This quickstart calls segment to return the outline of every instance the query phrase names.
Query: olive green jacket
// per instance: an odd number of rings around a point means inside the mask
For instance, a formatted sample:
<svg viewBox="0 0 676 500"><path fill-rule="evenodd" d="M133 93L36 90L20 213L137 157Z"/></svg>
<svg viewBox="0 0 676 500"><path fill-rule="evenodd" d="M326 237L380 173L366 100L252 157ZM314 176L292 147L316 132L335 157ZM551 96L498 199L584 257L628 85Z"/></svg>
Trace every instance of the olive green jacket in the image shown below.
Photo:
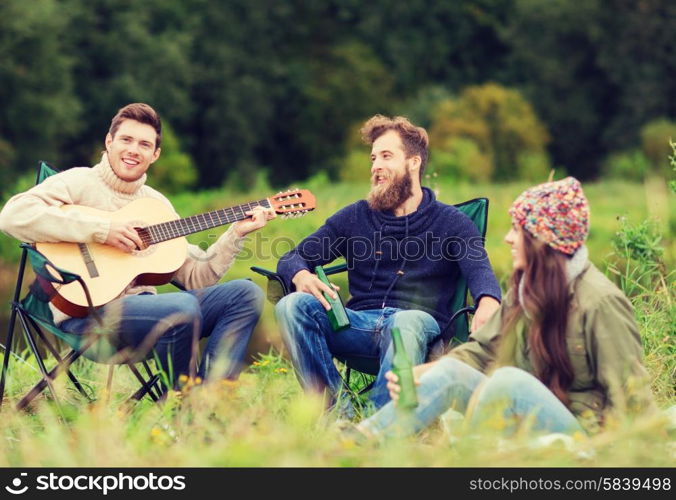
<svg viewBox="0 0 676 500"><path fill-rule="evenodd" d="M611 408L620 411L654 409L654 401L649 389L647 372L641 362L642 347L631 304L624 294L592 264L588 263L580 275L569 284L573 300L568 322L567 335L568 353L574 373L574 379L568 393L570 400L569 408L588 431L596 431ZM471 335L469 341L450 351L448 355L461 360L485 373L498 366L497 361L501 325L504 311L502 306L484 326ZM521 324L520 331L505 335L515 335L512 353L500 351L501 365L515 366L535 375L535 371L531 362L525 333L525 326Z"/></svg>

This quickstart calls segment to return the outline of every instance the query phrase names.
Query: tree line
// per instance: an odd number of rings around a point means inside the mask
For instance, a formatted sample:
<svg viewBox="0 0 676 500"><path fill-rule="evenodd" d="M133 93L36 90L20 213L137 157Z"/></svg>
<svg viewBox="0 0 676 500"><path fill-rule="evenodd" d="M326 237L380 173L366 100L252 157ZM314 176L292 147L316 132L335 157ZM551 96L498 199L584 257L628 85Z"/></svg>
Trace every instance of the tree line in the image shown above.
<svg viewBox="0 0 676 500"><path fill-rule="evenodd" d="M350 136L356 124L375 113L407 114L429 127L435 114L420 111L438 88L444 96L462 97L466 87L494 83L517 91L530 103L543 127L550 162L585 180L599 176L604 158L639 145L642 127L653 120L676 118L676 57L676 2L665 0L465 0L370 0L144 0L4 0L0 1L0 181L4 189L43 158L61 167L92 163L102 148L102 139L114 111L128 102L147 101L161 113L170 136L176 166L197 171L184 180L198 187L219 185L227 180L250 186L259 171L267 171L271 182L280 186L323 170L336 179L350 152ZM484 161L491 152L456 140L449 153L457 162ZM453 127L461 128L462 114L457 112Z"/></svg>

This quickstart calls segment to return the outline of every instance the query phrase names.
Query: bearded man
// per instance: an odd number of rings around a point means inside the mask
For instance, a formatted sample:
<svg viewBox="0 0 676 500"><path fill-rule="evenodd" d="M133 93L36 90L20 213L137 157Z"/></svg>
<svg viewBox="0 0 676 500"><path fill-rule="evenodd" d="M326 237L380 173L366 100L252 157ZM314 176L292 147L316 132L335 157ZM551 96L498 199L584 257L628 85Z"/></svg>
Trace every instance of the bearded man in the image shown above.
<svg viewBox="0 0 676 500"><path fill-rule="evenodd" d="M377 115L367 121L361 129L363 140L371 146L371 188L367 198L345 207L326 220L325 224L280 259L277 270L293 292L278 302L275 312L298 379L305 390L326 395L329 406L339 403L339 410L350 416L349 400L337 401L343 381L333 362L333 356L355 358L374 364L379 371L369 398L377 409L389 401L385 373L392 368L391 328L399 328L407 354L414 365L424 362L430 346L449 325L454 285L461 274L466 278L477 307L471 326L472 332L482 326L499 306L501 293L484 248L482 238L471 220L454 207L437 201L431 189L420 186L428 155L428 134L423 128L414 126L406 118ZM330 307L322 292L336 298L336 292L311 272L317 265L324 265L340 257L347 261L350 298L345 307L351 326L338 332L333 331L326 312Z"/></svg>

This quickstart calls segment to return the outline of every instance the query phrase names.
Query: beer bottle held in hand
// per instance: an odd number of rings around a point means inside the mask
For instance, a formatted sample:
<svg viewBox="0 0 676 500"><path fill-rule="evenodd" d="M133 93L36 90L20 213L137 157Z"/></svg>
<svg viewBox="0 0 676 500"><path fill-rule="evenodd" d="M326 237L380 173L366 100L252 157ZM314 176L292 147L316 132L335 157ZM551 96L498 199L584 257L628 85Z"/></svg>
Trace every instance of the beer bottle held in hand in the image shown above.
<svg viewBox="0 0 676 500"><path fill-rule="evenodd" d="M334 299L324 291L323 294L325 298L332 308L327 313L331 326L334 331L339 331L349 327L350 323L347 313L341 299L340 295L336 292L338 298ZM320 280L328 286L332 287L331 283L326 275L322 266L315 266L315 273Z"/></svg>
<svg viewBox="0 0 676 500"><path fill-rule="evenodd" d="M400 388L399 398L396 404L397 408L401 410L412 410L416 408L418 404L416 387L413 372L413 366L405 351L399 328L394 327L391 332L393 342L394 352L392 367L392 372L397 375Z"/></svg>

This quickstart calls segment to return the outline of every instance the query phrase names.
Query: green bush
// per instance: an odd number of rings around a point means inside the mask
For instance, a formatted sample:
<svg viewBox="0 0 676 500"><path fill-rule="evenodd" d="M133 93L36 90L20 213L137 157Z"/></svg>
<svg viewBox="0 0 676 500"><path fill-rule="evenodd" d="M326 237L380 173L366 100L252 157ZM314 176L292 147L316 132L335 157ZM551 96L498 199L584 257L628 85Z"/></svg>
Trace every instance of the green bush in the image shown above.
<svg viewBox="0 0 676 500"><path fill-rule="evenodd" d="M646 175L651 169L650 161L641 150L633 150L631 151L614 153L610 155L604 163L602 169L603 175L613 178L642 182Z"/></svg>
<svg viewBox="0 0 676 500"><path fill-rule="evenodd" d="M149 171L149 184L160 191L166 193L178 193L189 189L193 187L197 181L198 173L190 155L184 153L181 149L179 141L169 124L165 122L162 132L161 156L151 167Z"/></svg>
<svg viewBox="0 0 676 500"><path fill-rule="evenodd" d="M489 157L481 151L478 145L473 140L462 137L455 137L450 139L444 148L435 149L430 156L428 170L442 177L457 180L463 180L475 182L485 182L490 180L492 172L492 163Z"/></svg>
<svg viewBox="0 0 676 500"><path fill-rule="evenodd" d="M624 218L620 218L620 230L617 231L611 242L615 259L614 263L609 267L620 279L620 285L623 291L630 297L643 293L649 293L653 291L656 284L665 271L665 267L662 258L664 250L661 244L663 237L659 230L659 226L654 220L645 220L637 225L633 225Z"/></svg>
<svg viewBox="0 0 676 500"><path fill-rule="evenodd" d="M640 134L641 136L641 145L643 153L648 159L654 171L666 177L669 177L669 164L667 160L672 150L670 145L670 141L676 138L676 123L663 118L652 121L642 127Z"/></svg>
<svg viewBox="0 0 676 500"><path fill-rule="evenodd" d="M350 149L343 160L339 175L342 182L368 182L370 175L370 163L368 150L364 147Z"/></svg>
<svg viewBox="0 0 676 500"><path fill-rule="evenodd" d="M530 179L542 178L542 173L549 170L549 159L545 148L550 139L549 134L530 104L517 90L509 89L494 83L488 83L483 85L467 87L457 99L447 99L440 102L434 111L430 132L430 143L434 153L454 148L454 141L459 138L473 141L479 147L479 152L490 160L491 165L488 169L492 180L509 180L523 176Z"/></svg>

